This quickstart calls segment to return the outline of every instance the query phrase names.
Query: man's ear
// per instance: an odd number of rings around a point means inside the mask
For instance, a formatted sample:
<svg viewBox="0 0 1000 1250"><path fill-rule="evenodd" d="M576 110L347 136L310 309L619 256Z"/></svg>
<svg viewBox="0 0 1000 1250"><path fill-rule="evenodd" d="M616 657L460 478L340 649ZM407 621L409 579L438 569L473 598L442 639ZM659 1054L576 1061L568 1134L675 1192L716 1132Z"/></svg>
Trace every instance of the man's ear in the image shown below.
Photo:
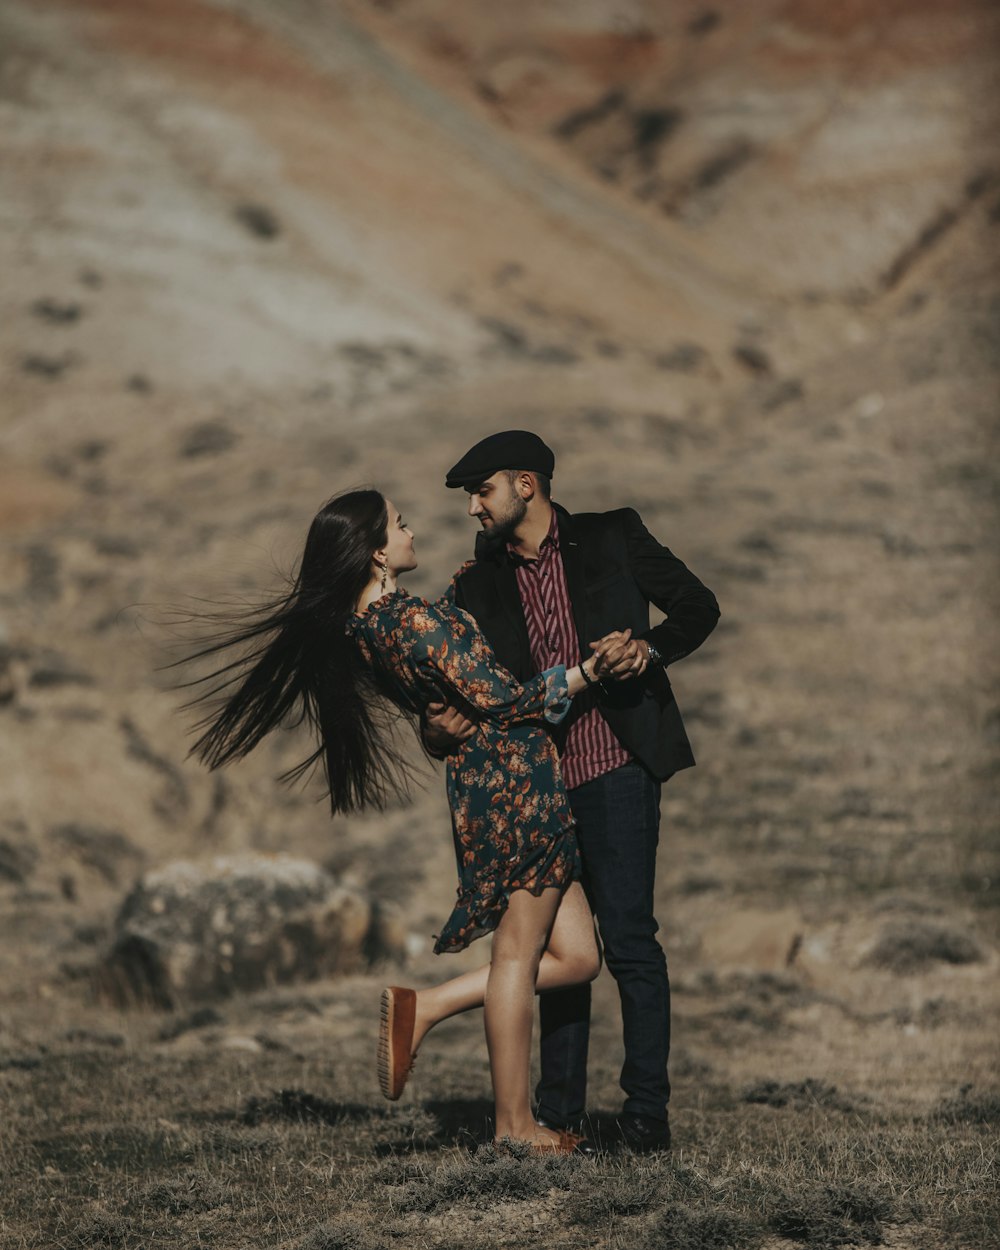
<svg viewBox="0 0 1000 1250"><path fill-rule="evenodd" d="M532 473L526 471L518 474L517 480L520 496L526 501L530 501L537 492L537 484Z"/></svg>

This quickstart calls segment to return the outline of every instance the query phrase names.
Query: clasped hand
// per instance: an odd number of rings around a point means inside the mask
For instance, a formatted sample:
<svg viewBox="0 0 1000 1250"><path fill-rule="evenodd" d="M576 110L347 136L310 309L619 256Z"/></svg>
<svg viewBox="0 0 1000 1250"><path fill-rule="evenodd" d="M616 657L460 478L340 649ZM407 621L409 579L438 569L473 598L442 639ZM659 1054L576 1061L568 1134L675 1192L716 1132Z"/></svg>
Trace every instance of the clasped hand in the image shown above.
<svg viewBox="0 0 1000 1250"><path fill-rule="evenodd" d="M641 675L648 666L648 650L644 641L632 638L630 628L623 631L613 631L589 645L597 657L595 675L598 680L609 678L619 681L627 680ZM469 718L464 710L442 702L434 702L427 705L424 729L424 737L429 749L437 755L447 754L474 735L478 728L478 722Z"/></svg>
<svg viewBox="0 0 1000 1250"><path fill-rule="evenodd" d="M648 648L645 641L633 638L631 628L623 631L613 631L597 641L588 644L597 657L596 675L600 681L609 677L622 681L642 675L648 666L649 658Z"/></svg>

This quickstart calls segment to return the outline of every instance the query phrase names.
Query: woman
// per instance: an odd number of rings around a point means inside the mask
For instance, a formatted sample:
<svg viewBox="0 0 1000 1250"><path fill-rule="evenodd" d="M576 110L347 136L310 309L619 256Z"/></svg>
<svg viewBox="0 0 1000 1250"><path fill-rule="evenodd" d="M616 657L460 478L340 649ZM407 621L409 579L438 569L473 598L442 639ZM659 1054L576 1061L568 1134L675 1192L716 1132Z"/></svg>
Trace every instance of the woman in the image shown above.
<svg viewBox="0 0 1000 1250"><path fill-rule="evenodd" d="M447 762L447 784L460 877L458 902L434 946L437 952L459 950L486 932L495 933L490 965L426 990L390 988L383 993L378 1069L384 1095L398 1099L422 1039L437 1022L473 1007L483 1006L496 1108L496 1137L525 1141L537 1152L569 1152L577 1139L535 1124L528 1087L534 992L590 980L601 968L593 923L581 885L573 824L552 741L541 721L557 723L567 714L571 698L597 679L598 655L568 671L560 665L522 685L500 667L472 618L446 598L433 603L409 595L397 585L399 576L417 567L412 533L392 504L375 490L357 490L333 498L314 518L292 591L198 653L202 657L250 642L250 653L201 680L214 683L196 703L222 696L222 703L197 726L203 731L191 750L213 769L248 753L274 728L292 717L308 720L320 737L317 751L288 775L295 778L322 758L334 813L382 805L392 787L405 781L406 768L388 738L393 708L417 716L433 701L462 698L481 727Z"/></svg>

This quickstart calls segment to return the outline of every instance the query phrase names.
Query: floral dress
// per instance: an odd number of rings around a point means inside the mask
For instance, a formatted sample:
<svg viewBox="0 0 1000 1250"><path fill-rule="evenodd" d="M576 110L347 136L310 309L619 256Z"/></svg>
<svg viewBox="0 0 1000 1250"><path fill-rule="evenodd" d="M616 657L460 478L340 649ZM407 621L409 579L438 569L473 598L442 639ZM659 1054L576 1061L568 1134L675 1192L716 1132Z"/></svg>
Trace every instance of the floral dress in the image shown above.
<svg viewBox="0 0 1000 1250"><path fill-rule="evenodd" d="M354 615L347 628L368 663L375 661L389 682L393 700L407 712L419 713L432 701L464 704L479 723L478 731L446 759L446 779L459 877L457 904L435 943L435 953L460 950L498 926L513 890L526 889L537 895L547 887L563 888L580 875L579 856L569 803L560 773L556 748L543 723L558 724L571 707L564 666L547 670L522 685L500 665L473 618L446 598L433 603L397 590L375 601L364 613Z"/></svg>

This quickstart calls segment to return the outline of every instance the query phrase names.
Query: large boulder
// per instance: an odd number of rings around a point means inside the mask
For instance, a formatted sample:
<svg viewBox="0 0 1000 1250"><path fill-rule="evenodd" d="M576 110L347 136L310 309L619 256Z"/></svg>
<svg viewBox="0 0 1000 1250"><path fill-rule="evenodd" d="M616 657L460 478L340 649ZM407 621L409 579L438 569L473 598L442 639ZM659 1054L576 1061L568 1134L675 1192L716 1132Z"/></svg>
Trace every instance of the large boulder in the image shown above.
<svg viewBox="0 0 1000 1250"><path fill-rule="evenodd" d="M102 996L119 1005L144 1004L172 1010L187 1002L211 1000L276 984L362 970L378 959L402 956L405 936L398 921L385 908L342 884L314 863L281 855L239 854L200 862L178 861L143 876L124 901L115 923L112 945L99 967L98 984Z"/></svg>

